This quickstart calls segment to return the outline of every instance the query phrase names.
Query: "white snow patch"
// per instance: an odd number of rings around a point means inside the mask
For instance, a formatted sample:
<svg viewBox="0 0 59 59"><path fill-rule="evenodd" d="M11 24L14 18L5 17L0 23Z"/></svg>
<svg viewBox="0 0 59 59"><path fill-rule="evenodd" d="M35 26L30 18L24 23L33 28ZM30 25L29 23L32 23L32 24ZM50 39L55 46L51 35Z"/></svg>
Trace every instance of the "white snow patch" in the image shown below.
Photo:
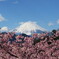
<svg viewBox="0 0 59 59"><path fill-rule="evenodd" d="M19 24L21 25L16 28L16 31L17 33L21 32L19 33L24 33L28 35L29 35L33 32L36 32L36 30L46 31L46 29L45 29L40 26L38 26L36 22L33 22L29 21L27 22L23 22Z"/></svg>

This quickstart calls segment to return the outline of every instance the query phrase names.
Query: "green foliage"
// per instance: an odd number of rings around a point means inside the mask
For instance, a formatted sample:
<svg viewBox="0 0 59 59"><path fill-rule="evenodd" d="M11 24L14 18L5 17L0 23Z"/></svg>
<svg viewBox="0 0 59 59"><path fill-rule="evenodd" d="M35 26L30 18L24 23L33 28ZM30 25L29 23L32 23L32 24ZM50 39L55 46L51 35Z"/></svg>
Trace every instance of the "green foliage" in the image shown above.
<svg viewBox="0 0 59 59"><path fill-rule="evenodd" d="M54 30L52 30L53 33L57 33L56 32L55 28Z"/></svg>

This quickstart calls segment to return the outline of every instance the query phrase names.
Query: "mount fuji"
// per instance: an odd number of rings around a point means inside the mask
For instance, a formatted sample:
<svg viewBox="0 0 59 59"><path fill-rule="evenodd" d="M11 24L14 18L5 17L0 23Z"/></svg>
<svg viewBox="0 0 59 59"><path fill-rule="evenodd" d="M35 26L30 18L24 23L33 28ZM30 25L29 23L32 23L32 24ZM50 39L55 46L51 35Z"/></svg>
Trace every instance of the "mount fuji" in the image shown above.
<svg viewBox="0 0 59 59"><path fill-rule="evenodd" d="M36 24L38 23L34 22L28 21L29 22L24 22L20 23L20 26L19 26L13 30L14 32L19 33L24 33L28 35L31 35L33 33L42 33L47 31L47 30Z"/></svg>

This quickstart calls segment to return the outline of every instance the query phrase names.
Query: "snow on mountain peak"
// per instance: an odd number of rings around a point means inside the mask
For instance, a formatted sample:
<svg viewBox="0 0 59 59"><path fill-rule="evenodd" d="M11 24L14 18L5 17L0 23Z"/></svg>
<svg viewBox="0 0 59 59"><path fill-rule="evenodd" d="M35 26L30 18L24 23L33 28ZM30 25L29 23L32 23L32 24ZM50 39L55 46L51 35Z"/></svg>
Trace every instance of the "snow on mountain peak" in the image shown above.
<svg viewBox="0 0 59 59"><path fill-rule="evenodd" d="M37 25L37 24L38 23L29 21L27 22L23 22L19 24L21 25L16 28L16 32L24 33L29 35L33 32L36 32L36 30L46 31L47 30Z"/></svg>

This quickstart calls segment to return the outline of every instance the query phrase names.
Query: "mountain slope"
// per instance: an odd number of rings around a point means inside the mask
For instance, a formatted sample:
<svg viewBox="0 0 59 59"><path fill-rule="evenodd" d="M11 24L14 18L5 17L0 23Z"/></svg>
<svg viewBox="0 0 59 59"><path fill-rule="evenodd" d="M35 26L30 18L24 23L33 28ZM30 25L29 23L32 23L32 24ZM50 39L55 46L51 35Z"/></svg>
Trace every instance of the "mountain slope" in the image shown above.
<svg viewBox="0 0 59 59"><path fill-rule="evenodd" d="M39 26L34 22L32 22L28 21L30 22L25 22L20 24L20 26L18 26L15 30L15 32L20 33L24 33L28 35L32 34L30 33L42 32L46 31L47 30Z"/></svg>

